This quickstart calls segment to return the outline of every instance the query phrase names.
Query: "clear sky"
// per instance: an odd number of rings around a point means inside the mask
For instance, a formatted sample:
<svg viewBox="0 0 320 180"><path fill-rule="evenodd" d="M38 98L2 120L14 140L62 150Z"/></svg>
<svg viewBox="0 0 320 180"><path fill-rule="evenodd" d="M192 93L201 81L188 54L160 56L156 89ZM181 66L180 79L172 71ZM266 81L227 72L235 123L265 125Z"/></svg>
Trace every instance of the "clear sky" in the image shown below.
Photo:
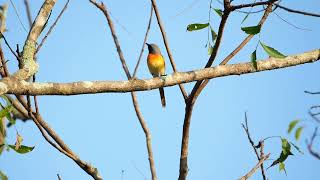
<svg viewBox="0 0 320 180"><path fill-rule="evenodd" d="M267 171L269 179L293 180L308 179L318 179L320 161L307 154L305 140L312 132L314 125L306 112L311 105L320 104L319 97L305 94L303 90L320 91L319 80L320 63L315 63L290 68L246 75L225 77L212 80L197 100L192 119L189 150L189 180L237 179L250 170L257 161L241 125L244 120L244 112L248 113L250 130L255 141L270 136L284 136L294 141L293 136L286 133L288 123L297 118L302 119L305 128L301 139L297 144L304 150L304 156L294 151L295 156L290 156L286 163L287 175L278 172L278 166ZM133 180L150 179L150 173L144 135L136 117L129 93L108 93L106 94L70 96L43 96L38 98L40 111L43 117L71 148L75 152L84 160L93 164L105 179ZM86 0L77 1L73 0L38 55L40 69L37 75L37 81L68 82L86 80L125 80L126 78L117 55L105 18L102 13ZM178 87L165 88L167 107L162 110L158 90L146 91L137 93L142 112L152 133L154 156L159 180L177 179L179 170L180 147L184 112L184 102ZM28 179L32 180L49 179L57 179L58 172L64 180L71 179L85 180L91 178L71 160L57 151L46 142L32 121L25 123L17 122L16 128L24 138L24 144L36 147L33 151L25 155L17 154L13 151L5 152L0 156L0 169L13 180ZM189 23L204 23L208 21L209 0L201 0L193 4L194 0L180 0L174 1L164 0L157 3L164 23L172 52L179 71L185 71L202 68L209 57L205 46L207 38L207 30L187 33L186 28ZM287 55L300 53L319 48L320 19L316 18L290 14L282 10L277 10L278 15L297 26L311 30L299 30L281 20L273 12L263 27L260 40ZM138 58L150 12L150 1L110 1L104 1L111 12L122 48L129 67L132 72ZM233 13L228 21L216 64L232 51L246 36L240 29L243 14ZM12 46L18 44L22 47L27 35L10 4L5 35ZM285 0L282 4L292 8L319 13L320 0L296 1ZM157 43L162 50L168 64L167 73L172 73L159 30L154 18L148 42ZM257 35L230 63L248 62L258 40ZM271 152L271 159L276 159L281 150L279 139L273 139L266 142L265 152ZM15 5L24 26L28 27L23 0L14 0ZM138 79L151 78L146 65L146 52L138 72ZM50 26L64 5L65 1L58 1L54 8L48 26ZM16 70L16 61L3 44L11 72ZM256 14L249 17L244 26L256 25L262 14ZM32 16L35 17L43 1L31 1ZM7 143L15 143L15 131L12 127L8 132ZM213 11L211 22L216 31L218 27L219 18ZM268 57L259 46L257 57L261 59ZM261 179L261 175L258 171L251 179ZM212 5L216 8L222 8L215 0ZM193 87L193 82L185 86L189 90ZM268 166L273 161L267 161ZM237 0L235 4L243 1Z"/></svg>

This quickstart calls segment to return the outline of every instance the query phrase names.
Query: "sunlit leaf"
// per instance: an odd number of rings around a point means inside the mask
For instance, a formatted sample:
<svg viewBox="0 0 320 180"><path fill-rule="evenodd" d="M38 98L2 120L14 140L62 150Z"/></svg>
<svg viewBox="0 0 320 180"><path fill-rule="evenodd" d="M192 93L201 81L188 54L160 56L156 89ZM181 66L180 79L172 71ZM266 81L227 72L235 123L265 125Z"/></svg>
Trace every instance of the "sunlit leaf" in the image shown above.
<svg viewBox="0 0 320 180"><path fill-rule="evenodd" d="M265 43L260 42L261 45L267 54L272 57L277 58L284 58L287 57L275 49L271 47L264 44Z"/></svg>
<svg viewBox="0 0 320 180"><path fill-rule="evenodd" d="M1 170L0 173L0 180L8 180L8 178Z"/></svg>
<svg viewBox="0 0 320 180"><path fill-rule="evenodd" d="M303 129L302 125L301 127L297 128L295 134L295 139L298 141L301 135Z"/></svg>
<svg viewBox="0 0 320 180"><path fill-rule="evenodd" d="M290 122L288 128L287 132L290 133L296 125L300 120L294 120Z"/></svg>
<svg viewBox="0 0 320 180"><path fill-rule="evenodd" d="M257 25L257 26L241 27L241 30L248 34L253 35L258 34L259 33L261 29L261 25Z"/></svg>
<svg viewBox="0 0 320 180"><path fill-rule="evenodd" d="M269 168L273 166L283 162L287 159L289 155L293 155L291 151L291 146L289 142L288 143L287 139L283 138L281 138L281 142L282 150L280 155L279 158L278 158L274 161L273 162L269 167Z"/></svg>
<svg viewBox="0 0 320 180"><path fill-rule="evenodd" d="M23 145L20 146L19 149L16 150L15 147L15 145L8 145L11 149L15 150L17 153L24 154L30 152L34 149L34 146L32 147L27 146Z"/></svg>
<svg viewBox="0 0 320 180"><path fill-rule="evenodd" d="M282 171L284 171L286 175L287 175L285 167L285 164L282 162L280 162L279 165L279 169L280 173Z"/></svg>
<svg viewBox="0 0 320 180"><path fill-rule="evenodd" d="M251 61L255 70L257 70L258 69L256 59L257 59L256 56L256 49L251 55Z"/></svg>
<svg viewBox="0 0 320 180"><path fill-rule="evenodd" d="M210 44L208 50L208 55L211 55L213 51L213 48Z"/></svg>
<svg viewBox="0 0 320 180"><path fill-rule="evenodd" d="M223 11L220 9L213 8L214 12L215 11L221 18L223 14Z"/></svg>
<svg viewBox="0 0 320 180"><path fill-rule="evenodd" d="M212 42L213 44L215 40L216 40L217 36L216 32L215 32L211 26L210 25L211 32Z"/></svg>
<svg viewBox="0 0 320 180"><path fill-rule="evenodd" d="M193 31L200 30L209 26L209 23L202 24L198 23L193 23L195 24L189 24L187 27L187 31Z"/></svg>
<svg viewBox="0 0 320 180"><path fill-rule="evenodd" d="M14 106L10 105L8 106L3 108L0 112L0 118L2 118L6 116L8 114L9 114L13 107ZM2 107L1 103L0 104Z"/></svg>

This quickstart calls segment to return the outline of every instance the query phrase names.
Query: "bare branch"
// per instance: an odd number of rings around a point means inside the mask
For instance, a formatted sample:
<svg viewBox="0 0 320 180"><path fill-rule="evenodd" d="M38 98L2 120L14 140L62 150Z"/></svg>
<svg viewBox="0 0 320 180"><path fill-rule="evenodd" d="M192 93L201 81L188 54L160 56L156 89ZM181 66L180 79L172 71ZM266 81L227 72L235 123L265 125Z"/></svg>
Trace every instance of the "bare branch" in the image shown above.
<svg viewBox="0 0 320 180"><path fill-rule="evenodd" d="M170 60L170 62L174 72L177 72L177 69L172 55L170 50L169 45L168 38L167 40L166 34L163 23L162 23L159 11L157 7L156 2L155 0L151 0L153 8L155 12L158 24L161 32L168 56ZM187 100L187 93L184 88L182 84L179 84L179 87L181 92L183 96L185 101Z"/></svg>
<svg viewBox="0 0 320 180"><path fill-rule="evenodd" d="M264 142L263 140L259 142L258 147L254 144L254 141L252 139L250 134L248 124L247 115L245 112L245 124L242 124L242 126L245 131L247 135L247 137L255 153L258 160L259 162L264 156L264 151L263 153L264 146ZM264 180L266 180L267 179L265 173L263 165L263 164L262 162L260 166L263 179ZM257 149L260 148L260 156Z"/></svg>
<svg viewBox="0 0 320 180"><path fill-rule="evenodd" d="M144 46L145 47L149 32L151 26L152 18L153 11L153 7L151 6L150 18L149 19L146 32L145 35L143 43L139 57L133 73L133 77L135 77L140 63L144 50Z"/></svg>
<svg viewBox="0 0 320 180"><path fill-rule="evenodd" d="M108 24L110 28L111 32L116 48L121 62L126 75L128 79L131 79L131 76L128 68L125 62L125 59L123 55L122 51L120 47L120 44L117 37L115 33L115 29L113 25L113 23L106 7L102 1L100 4L98 3L94 0L88 0L99 9L101 10L101 11L105 16L108 22Z"/></svg>
<svg viewBox="0 0 320 180"><path fill-rule="evenodd" d="M25 94L34 95L72 95L85 94L106 93L115 92L120 93L136 91L144 91L153 89L157 89L160 87L166 87L188 82L234 75L239 75L253 73L299 65L301 64L314 62L320 60L320 50L318 49L312 51L300 54L289 56L283 59L271 58L257 62L259 69L255 70L251 62L225 65L185 72L174 73L167 76L165 82L159 78L155 78L143 80L134 79L127 81L87 81L67 83L60 83L34 82L36 83L22 81L12 78L3 78L0 82L0 94L14 94L27 95Z"/></svg>
<svg viewBox="0 0 320 180"><path fill-rule="evenodd" d="M270 153L266 155L267 156L262 157L260 161L255 165L256 166L252 168L247 174L240 178L240 180L246 180L252 176L254 174L264 161L268 159L270 155Z"/></svg>
<svg viewBox="0 0 320 180"><path fill-rule="evenodd" d="M232 11L239 9L250 7L265 5L276 2L277 1L279 0L267 0L269 1L264 1L247 4L243 4L234 6L232 6Z"/></svg>
<svg viewBox="0 0 320 180"><path fill-rule="evenodd" d="M70 0L67 0L67 1L63 8L54 22L51 26L48 31L44 37L41 41L41 42L37 48L35 54L37 54L43 45L47 38L50 34L54 28L61 17L63 13L64 13L67 8L68 4L69 4Z"/></svg>
<svg viewBox="0 0 320 180"><path fill-rule="evenodd" d="M28 20L29 26L31 29L32 25L32 17L30 9L29 0L24 0L24 3L26 8L26 12Z"/></svg>
<svg viewBox="0 0 320 180"><path fill-rule="evenodd" d="M320 14L312 13L304 11L296 10L285 7L279 4L276 4L274 5L282 9L292 13L300 14L308 16L319 17L320 17Z"/></svg>
<svg viewBox="0 0 320 180"><path fill-rule="evenodd" d="M229 54L220 64L220 65L224 65L228 63L244 46L255 36L253 35L248 35L238 46L238 47ZM259 23L259 25L263 26L263 25L270 13L272 9L272 4L269 4L269 5L266 9L264 14L261 19Z"/></svg>
<svg viewBox="0 0 320 180"><path fill-rule="evenodd" d="M320 153L314 151L313 149L313 145L315 138L317 135L318 127L316 127L312 136L311 139L310 143L308 143L308 149L309 153L315 157L320 160Z"/></svg>
<svg viewBox="0 0 320 180"><path fill-rule="evenodd" d="M320 92L316 92L304 91L305 93L315 95L316 94L320 94Z"/></svg>

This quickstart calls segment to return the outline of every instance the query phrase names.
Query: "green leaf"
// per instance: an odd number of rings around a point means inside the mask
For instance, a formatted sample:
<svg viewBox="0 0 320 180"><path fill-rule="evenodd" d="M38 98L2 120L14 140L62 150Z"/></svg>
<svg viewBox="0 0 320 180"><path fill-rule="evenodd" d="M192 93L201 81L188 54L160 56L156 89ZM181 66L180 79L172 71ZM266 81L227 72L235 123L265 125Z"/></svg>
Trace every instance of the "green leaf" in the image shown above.
<svg viewBox="0 0 320 180"><path fill-rule="evenodd" d="M279 165L279 169L280 173L282 171L284 171L286 175L287 175L285 167L285 164L282 162L280 162Z"/></svg>
<svg viewBox="0 0 320 180"><path fill-rule="evenodd" d="M287 133L288 132L289 134L300 120L296 119L298 120L295 120L291 121L288 127Z"/></svg>
<svg viewBox="0 0 320 180"><path fill-rule="evenodd" d="M8 180L8 178L1 170L0 173L0 180Z"/></svg>
<svg viewBox="0 0 320 180"><path fill-rule="evenodd" d="M285 164L282 162L280 162L279 165L279 170L280 172L285 169Z"/></svg>
<svg viewBox="0 0 320 180"><path fill-rule="evenodd" d="M10 105L4 108L0 111L0 119L1 119L6 116L7 116L7 113L8 115L11 111L13 107L14 106ZM2 107L1 103L0 104Z"/></svg>
<svg viewBox="0 0 320 180"><path fill-rule="evenodd" d="M258 70L256 59L256 49L251 55L251 61L255 70Z"/></svg>
<svg viewBox="0 0 320 180"><path fill-rule="evenodd" d="M221 18L223 14L223 11L220 9L214 8L213 9Z"/></svg>
<svg viewBox="0 0 320 180"><path fill-rule="evenodd" d="M259 33L261 29L261 25L257 25L257 26L241 27L241 30L248 34L253 35L258 34Z"/></svg>
<svg viewBox="0 0 320 180"><path fill-rule="evenodd" d="M213 48L210 43L208 50L208 55L211 55L213 51Z"/></svg>
<svg viewBox="0 0 320 180"><path fill-rule="evenodd" d="M299 153L304 154L298 146L291 142L290 143Z"/></svg>
<svg viewBox="0 0 320 180"><path fill-rule="evenodd" d="M217 36L216 32L215 32L211 26L210 25L211 32L212 42L213 44L215 40L216 40Z"/></svg>
<svg viewBox="0 0 320 180"><path fill-rule="evenodd" d="M20 146L19 149L15 149L15 145L8 145L10 148L14 150L18 153L23 154L31 152L34 148L34 146L32 147L27 146L23 145Z"/></svg>
<svg viewBox="0 0 320 180"><path fill-rule="evenodd" d="M298 141L301 135L303 129L302 125L301 127L297 128L295 133L295 137L296 141Z"/></svg>
<svg viewBox="0 0 320 180"><path fill-rule="evenodd" d="M189 24L187 27L187 31L191 31L200 30L209 26L209 23L202 24L198 23L193 23L195 24Z"/></svg>
<svg viewBox="0 0 320 180"><path fill-rule="evenodd" d="M265 43L260 42L261 45L267 54L272 57L277 58L285 58L286 56L280 53L280 52L273 48L264 44Z"/></svg>
<svg viewBox="0 0 320 180"><path fill-rule="evenodd" d="M291 150L291 146L289 142L288 143L287 139L283 138L281 138L282 144L282 152L286 155L287 154L291 154L289 153L293 154L289 151Z"/></svg>

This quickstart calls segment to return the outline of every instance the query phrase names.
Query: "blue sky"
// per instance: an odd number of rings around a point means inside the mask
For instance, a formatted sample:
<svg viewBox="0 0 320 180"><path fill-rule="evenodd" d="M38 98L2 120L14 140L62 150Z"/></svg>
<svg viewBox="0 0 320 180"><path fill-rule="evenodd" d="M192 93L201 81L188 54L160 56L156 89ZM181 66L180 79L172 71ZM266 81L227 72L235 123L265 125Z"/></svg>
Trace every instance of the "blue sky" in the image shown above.
<svg viewBox="0 0 320 180"><path fill-rule="evenodd" d="M256 158L241 126L244 121L244 112L248 113L250 131L255 140L275 135L284 136L294 141L293 136L286 133L288 123L295 119L302 119L305 128L301 140L297 143L305 151L304 155L297 153L286 161L287 176L279 172L277 167L268 170L267 174L270 179L315 179L318 175L319 161L309 155L306 150L305 140L311 133L314 126L306 110L312 105L319 104L319 97L304 94L303 90L319 91L319 62L290 68L246 75L226 77L212 80L197 100L192 119L189 150L189 179L237 179L251 169L256 163ZM60 96L43 96L38 98L42 116L70 147L75 152L84 160L93 164L105 179L150 179L148 161L144 135L136 117L132 104L130 94L114 94L83 95L66 97ZM86 80L125 80L126 78L117 55L105 18L102 13L87 1L71 1L68 8L38 55L40 69L36 78L42 82L68 82ZM167 107L162 110L158 90L137 93L142 112L152 133L154 155L158 179L178 179L180 149L184 110L184 103L179 88L175 87L165 88ZM74 179L83 180L91 178L71 160L60 153L46 142L32 121L25 123L18 122L16 127L24 139L24 144L36 147L32 152L23 156L11 151L3 153L0 157L0 169L8 175L10 179L57 179L56 174L59 173L63 179ZM190 9L180 14L194 0L174 1L158 1L159 10L164 23L172 52L179 71L186 71L202 68L208 59L207 50L205 46L207 39L207 30L187 33L186 28L189 23L206 23L208 19L209 0L196 2ZM261 41L287 55L299 53L319 48L319 18L290 14L282 10L277 10L279 15L298 26L313 30L304 32L285 23L272 13L261 31ZM112 14L119 40L129 67L132 72L139 54L149 16L150 1L104 1ZM237 46L246 35L240 30L243 14L233 13L228 21L220 50L215 65L219 62ZM27 35L10 4L8 16L6 37L12 46L18 44L22 47ZM308 1L283 1L283 5L293 8L319 13L320 0L310 0ZM259 39L257 35L230 63L247 62ZM153 19L148 42L157 43L162 50L168 65L169 63L156 21ZM273 139L266 142L266 152L270 152L272 159L276 159L281 150L279 139ZM28 28L23 1L13 1L24 25ZM138 79L151 78L146 65L146 53L138 72ZM58 1L54 9L48 26L52 24L66 1ZM16 70L17 64L7 48L3 46L12 73ZM244 26L256 25L262 14L256 14L249 17ZM33 18L37 13L42 1L30 1ZM212 26L217 30L220 19L213 11L211 18ZM7 143L15 143L15 131L12 127L8 132ZM268 57L259 46L257 57L261 59ZM261 179L260 173L256 173L251 179ZM222 8L215 0L212 7ZM185 85L188 90L192 89L193 83ZM172 73L172 69L168 66L167 73ZM243 2L238 0L233 3Z"/></svg>

